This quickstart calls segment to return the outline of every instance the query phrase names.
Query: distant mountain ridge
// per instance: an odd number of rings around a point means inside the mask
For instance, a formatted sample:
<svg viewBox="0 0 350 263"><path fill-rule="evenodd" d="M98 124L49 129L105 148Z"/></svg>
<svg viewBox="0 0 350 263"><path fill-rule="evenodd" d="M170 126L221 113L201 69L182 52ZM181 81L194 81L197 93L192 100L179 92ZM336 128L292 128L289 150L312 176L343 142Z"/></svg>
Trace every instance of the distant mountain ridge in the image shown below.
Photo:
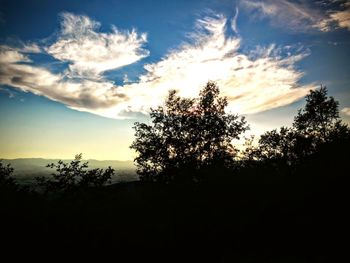
<svg viewBox="0 0 350 263"><path fill-rule="evenodd" d="M48 163L56 163L60 160L68 163L73 159L56 159L34 158L27 158L5 159L0 158L4 164L10 164L14 169L14 177L18 180L23 183L29 183L33 181L34 177L39 176L49 176L56 170L46 167ZM133 162L134 161L103 160L87 159L89 160L81 160L84 162L88 162L89 169L100 168L106 169L109 166L116 170L116 177L112 178L112 182L127 181L131 181L138 180L136 173L136 168Z"/></svg>

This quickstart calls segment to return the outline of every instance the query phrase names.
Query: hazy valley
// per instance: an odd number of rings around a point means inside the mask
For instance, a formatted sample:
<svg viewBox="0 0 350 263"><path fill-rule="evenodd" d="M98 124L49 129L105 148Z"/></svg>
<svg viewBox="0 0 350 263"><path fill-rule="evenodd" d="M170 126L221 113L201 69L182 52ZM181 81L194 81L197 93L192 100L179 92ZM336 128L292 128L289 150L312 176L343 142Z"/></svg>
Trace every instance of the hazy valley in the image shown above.
<svg viewBox="0 0 350 263"><path fill-rule="evenodd" d="M3 159L3 164L10 164L14 169L14 176L20 184L29 184L33 182L35 177L40 176L50 176L56 170L46 167L48 163L56 163L60 160L58 159L32 158L17 158L15 159ZM89 169L102 168L106 168L110 165L116 172L116 176L112 177L111 180L112 183L120 182L124 182L138 180L135 169L134 163L131 161L105 160L98 160L90 159L83 162L88 161ZM65 159L64 162L68 162L73 161L70 159Z"/></svg>

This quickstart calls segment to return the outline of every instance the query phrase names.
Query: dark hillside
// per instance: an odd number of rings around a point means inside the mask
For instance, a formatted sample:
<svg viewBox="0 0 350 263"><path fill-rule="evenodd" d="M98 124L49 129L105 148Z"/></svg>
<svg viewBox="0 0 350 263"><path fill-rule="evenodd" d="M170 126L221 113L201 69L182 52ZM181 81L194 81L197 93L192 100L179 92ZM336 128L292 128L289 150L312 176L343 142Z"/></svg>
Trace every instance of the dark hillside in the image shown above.
<svg viewBox="0 0 350 263"><path fill-rule="evenodd" d="M214 83L208 83L199 100L181 99L174 92L170 93L166 108L160 107L151 113L152 124L135 123L135 141L132 145L139 155L135 160L141 181L107 184L115 174L112 168L103 169L95 168L89 170L80 153L69 163L62 161L48 165L54 172L53 178L41 177L36 180L38 192L21 187L11 176L14 171L11 167L0 162L0 199L2 252L10 255L13 260L19 256L42 258L48 261L58 258L66 260L76 256L79 260L96 257L98 261L107 256L118 262L340 262L348 262L349 211L349 170L350 128L339 120L338 104L332 97L328 97L326 88L309 92L305 108L298 112L292 127L285 127L267 132L260 137L257 146L249 143L239 159L232 141L238 138L247 128L244 118L225 113L226 100L218 97L219 91Z"/></svg>
<svg viewBox="0 0 350 263"><path fill-rule="evenodd" d="M305 174L299 170L292 176L271 173L267 170L246 171L239 175L223 174L220 181L186 185L169 185L158 183L135 182L118 184L100 189L91 189L48 199L36 196L18 195L1 199L3 232L1 237L7 240L4 251L25 251L35 257L44 252L60 256L72 253L82 256L114 255L115 259L126 262L120 258L173 262L328 262L345 256L346 246L343 240L347 237L348 219L349 181L346 173L342 170L345 166L328 173L329 164L315 167L311 164L305 167L314 172Z"/></svg>

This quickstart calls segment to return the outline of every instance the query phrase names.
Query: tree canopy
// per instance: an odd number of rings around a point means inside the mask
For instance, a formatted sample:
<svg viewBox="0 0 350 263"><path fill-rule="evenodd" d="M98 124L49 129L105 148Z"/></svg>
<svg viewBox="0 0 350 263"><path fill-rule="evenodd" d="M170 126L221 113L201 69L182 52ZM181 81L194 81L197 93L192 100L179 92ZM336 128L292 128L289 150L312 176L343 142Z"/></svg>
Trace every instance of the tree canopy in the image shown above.
<svg viewBox="0 0 350 263"><path fill-rule="evenodd" d="M327 88L321 85L320 89L312 90L306 97L306 103L305 107L299 110L297 115L294 119L292 127L282 127L279 131L275 129L264 133L260 138L258 147L254 151L256 159L263 160L278 160L290 165L300 162L304 158L314 154L327 144L332 144L336 143L340 140L344 141L350 139L350 132L349 127L340 120L339 113L339 103L332 97L327 96Z"/></svg>
<svg viewBox="0 0 350 263"><path fill-rule="evenodd" d="M194 172L215 165L229 166L232 162L236 154L236 150L232 143L234 139L239 139L241 134L245 132L248 128L244 118L237 115L224 112L228 104L226 97L220 97L220 92L216 82L208 82L201 91L198 98L182 98L178 96L176 91L170 91L168 96L163 106L151 110L150 116L152 124L140 123L136 122L134 127L135 131L135 139L131 146L139 154L135 159L137 164L139 176L143 180L160 181L183 180L193 180L193 177L186 175L186 178L182 178L183 172L185 170Z"/></svg>
<svg viewBox="0 0 350 263"><path fill-rule="evenodd" d="M309 136L313 135L326 140L326 138L330 133L334 127L335 123L339 120L339 103L332 97L327 97L327 89L325 86L321 86L321 88L316 90L311 90L309 94L306 97L306 104L304 108L299 110L297 115L294 119L293 127L299 132Z"/></svg>
<svg viewBox="0 0 350 263"><path fill-rule="evenodd" d="M13 177L14 168L12 168L10 164L5 165L1 159L0 161L0 190L17 190L18 188L18 186L14 178Z"/></svg>
<svg viewBox="0 0 350 263"><path fill-rule="evenodd" d="M106 169L97 168L88 170L88 162L82 162L82 154L77 154L74 159L70 163L66 163L61 160L58 161L57 164L53 163L48 164L47 167L54 169L56 172L52 173L52 178L44 177L37 177L36 180L39 187L43 188L44 192L67 192L78 189L89 187L99 187L109 182L111 178L114 174L114 170L110 166Z"/></svg>

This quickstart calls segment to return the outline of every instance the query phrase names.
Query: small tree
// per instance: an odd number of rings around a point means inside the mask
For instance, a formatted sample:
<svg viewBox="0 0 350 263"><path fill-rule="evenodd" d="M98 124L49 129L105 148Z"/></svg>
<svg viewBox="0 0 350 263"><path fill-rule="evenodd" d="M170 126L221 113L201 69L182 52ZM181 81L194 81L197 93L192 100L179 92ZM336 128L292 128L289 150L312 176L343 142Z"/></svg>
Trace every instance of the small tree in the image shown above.
<svg viewBox="0 0 350 263"><path fill-rule="evenodd" d="M14 168L12 168L10 164L5 165L1 159L0 162L0 189L9 190L17 190L18 188L18 186L14 178L13 177Z"/></svg>
<svg viewBox="0 0 350 263"><path fill-rule="evenodd" d="M201 92L199 98L191 99L179 97L175 91L170 91L164 105L151 110L150 116L152 121L151 125L136 122L134 127L135 131L135 140L130 147L138 152L138 157L135 158L141 180L161 181L182 180L193 180L191 177L182 178L185 170L194 172L203 168L219 164L225 166L231 165L237 149L231 144L234 139L239 139L240 135L248 129L245 119L233 114L228 114L224 111L228 104L226 98L219 97L220 92L218 86L213 82L208 82Z"/></svg>
<svg viewBox="0 0 350 263"><path fill-rule="evenodd" d="M70 163L66 163L61 160L58 161L57 164L52 163L47 165L47 167L57 170L55 171L57 172L52 174L53 178L41 177L37 177L36 180L39 187L43 188L45 192L66 192L82 188L89 187L99 187L109 182L111 178L114 174L114 170L110 167L104 170L99 168L87 170L88 166L88 162L81 162L82 158L82 154L78 154Z"/></svg>
<svg viewBox="0 0 350 263"><path fill-rule="evenodd" d="M286 160L291 158L292 149L290 148L294 145L290 143L294 140L294 134L292 130L286 127L281 127L279 131L277 129L270 131L266 132L265 134L261 135L259 142L260 146L260 150L259 155L264 159L268 159L266 158L277 160L279 159Z"/></svg>

